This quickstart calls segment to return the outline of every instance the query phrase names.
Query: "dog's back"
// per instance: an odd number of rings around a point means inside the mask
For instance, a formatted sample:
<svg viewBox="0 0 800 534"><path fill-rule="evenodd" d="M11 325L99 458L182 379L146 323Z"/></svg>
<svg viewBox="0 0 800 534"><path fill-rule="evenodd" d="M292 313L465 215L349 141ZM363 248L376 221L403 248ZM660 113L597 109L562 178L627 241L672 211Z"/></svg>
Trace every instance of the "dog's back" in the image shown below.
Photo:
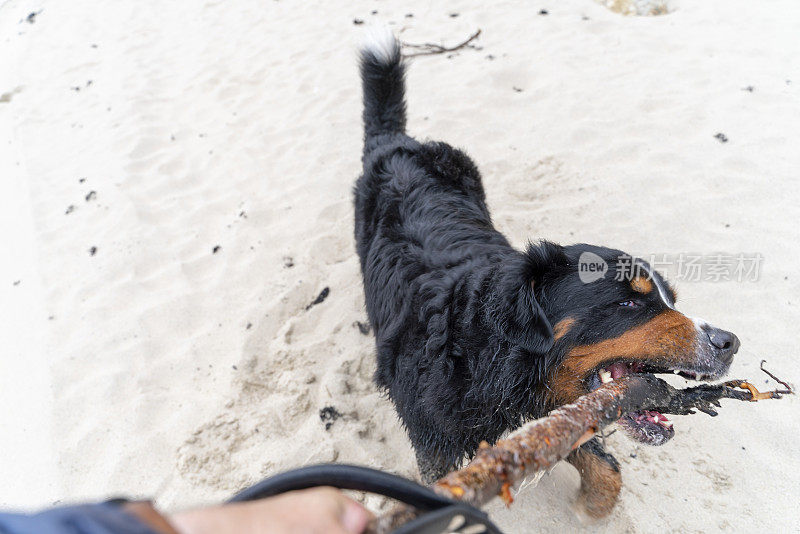
<svg viewBox="0 0 800 534"><path fill-rule="evenodd" d="M531 265L528 256L513 249L492 225L479 173L467 155L443 143L420 143L405 135L404 70L398 42L389 34L373 41L361 51L365 135L362 174L355 187L355 234L362 270L368 315L375 331L377 350L376 382L389 393L416 449L422 473L429 479L473 451L482 440L495 438L510 425L518 424L521 412L530 412L530 399L509 400L505 376L526 377L524 387L532 387L538 378L527 358L506 357L497 362L497 353L539 348L540 338L521 326L536 321L526 297L531 288L518 287ZM425 473L427 463L434 472Z"/></svg>

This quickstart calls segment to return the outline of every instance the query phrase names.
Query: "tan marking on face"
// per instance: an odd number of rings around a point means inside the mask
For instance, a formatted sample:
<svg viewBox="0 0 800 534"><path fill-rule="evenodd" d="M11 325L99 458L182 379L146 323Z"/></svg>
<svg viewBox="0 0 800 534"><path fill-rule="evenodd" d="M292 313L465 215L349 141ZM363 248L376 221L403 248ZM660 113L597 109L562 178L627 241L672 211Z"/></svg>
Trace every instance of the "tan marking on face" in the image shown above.
<svg viewBox="0 0 800 534"><path fill-rule="evenodd" d="M568 333L575 323L575 319L571 317L568 317L558 322L554 327L553 331L554 335L554 340L557 341L566 334Z"/></svg>
<svg viewBox="0 0 800 534"><path fill-rule="evenodd" d="M554 404L559 405L571 402L586 392L583 380L589 372L605 363L619 360L640 361L672 366L690 366L694 359L697 331L692 320L674 310L668 310L659 314L649 321L628 331L617 337L589 345L578 346L570 350L549 383L549 395Z"/></svg>
<svg viewBox="0 0 800 534"><path fill-rule="evenodd" d="M653 289L653 283L647 278L641 276L637 276L632 279L630 283L633 290L644 294L649 294Z"/></svg>

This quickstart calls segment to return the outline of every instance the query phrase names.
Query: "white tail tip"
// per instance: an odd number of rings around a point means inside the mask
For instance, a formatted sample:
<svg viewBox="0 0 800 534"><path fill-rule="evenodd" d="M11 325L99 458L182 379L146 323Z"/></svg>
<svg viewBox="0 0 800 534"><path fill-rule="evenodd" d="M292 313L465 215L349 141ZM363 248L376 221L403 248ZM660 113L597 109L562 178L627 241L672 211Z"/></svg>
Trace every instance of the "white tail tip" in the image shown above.
<svg viewBox="0 0 800 534"><path fill-rule="evenodd" d="M368 27L365 31L360 46L361 50L369 53L384 63L390 63L396 56L399 51L400 45L393 33L386 25Z"/></svg>

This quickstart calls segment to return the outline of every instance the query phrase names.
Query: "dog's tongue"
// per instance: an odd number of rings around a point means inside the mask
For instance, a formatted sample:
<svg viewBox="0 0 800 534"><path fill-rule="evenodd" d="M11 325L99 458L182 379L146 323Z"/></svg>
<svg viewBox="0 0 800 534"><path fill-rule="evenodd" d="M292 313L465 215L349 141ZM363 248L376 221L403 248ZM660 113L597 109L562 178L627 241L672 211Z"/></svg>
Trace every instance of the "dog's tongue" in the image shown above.
<svg viewBox="0 0 800 534"><path fill-rule="evenodd" d="M670 429L673 425L664 415L657 411L649 410L643 410L645 411L635 412L634 413L632 418L638 422L647 421L659 424Z"/></svg>
<svg viewBox="0 0 800 534"><path fill-rule="evenodd" d="M619 362L611 365L606 370L611 373L611 378L616 379L629 374L628 366L623 363Z"/></svg>

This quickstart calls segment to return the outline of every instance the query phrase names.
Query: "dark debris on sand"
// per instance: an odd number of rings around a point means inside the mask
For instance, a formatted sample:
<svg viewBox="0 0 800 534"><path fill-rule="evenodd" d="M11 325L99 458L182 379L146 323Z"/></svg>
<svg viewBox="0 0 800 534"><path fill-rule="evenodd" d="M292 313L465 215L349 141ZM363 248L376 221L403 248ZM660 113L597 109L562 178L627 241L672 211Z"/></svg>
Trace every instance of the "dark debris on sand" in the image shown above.
<svg viewBox="0 0 800 534"><path fill-rule="evenodd" d="M330 292L330 288L326 286L316 298L316 299L309 304L305 309L308 310L314 306L323 302L328 297Z"/></svg>
<svg viewBox="0 0 800 534"><path fill-rule="evenodd" d="M356 326L361 334L367 336L365 335L369 335L371 329L371 325L367 322L355 321L354 326Z"/></svg>
<svg viewBox="0 0 800 534"><path fill-rule="evenodd" d="M324 423L326 432L330 429L335 421L343 415L333 406L327 406L319 410L320 420Z"/></svg>

